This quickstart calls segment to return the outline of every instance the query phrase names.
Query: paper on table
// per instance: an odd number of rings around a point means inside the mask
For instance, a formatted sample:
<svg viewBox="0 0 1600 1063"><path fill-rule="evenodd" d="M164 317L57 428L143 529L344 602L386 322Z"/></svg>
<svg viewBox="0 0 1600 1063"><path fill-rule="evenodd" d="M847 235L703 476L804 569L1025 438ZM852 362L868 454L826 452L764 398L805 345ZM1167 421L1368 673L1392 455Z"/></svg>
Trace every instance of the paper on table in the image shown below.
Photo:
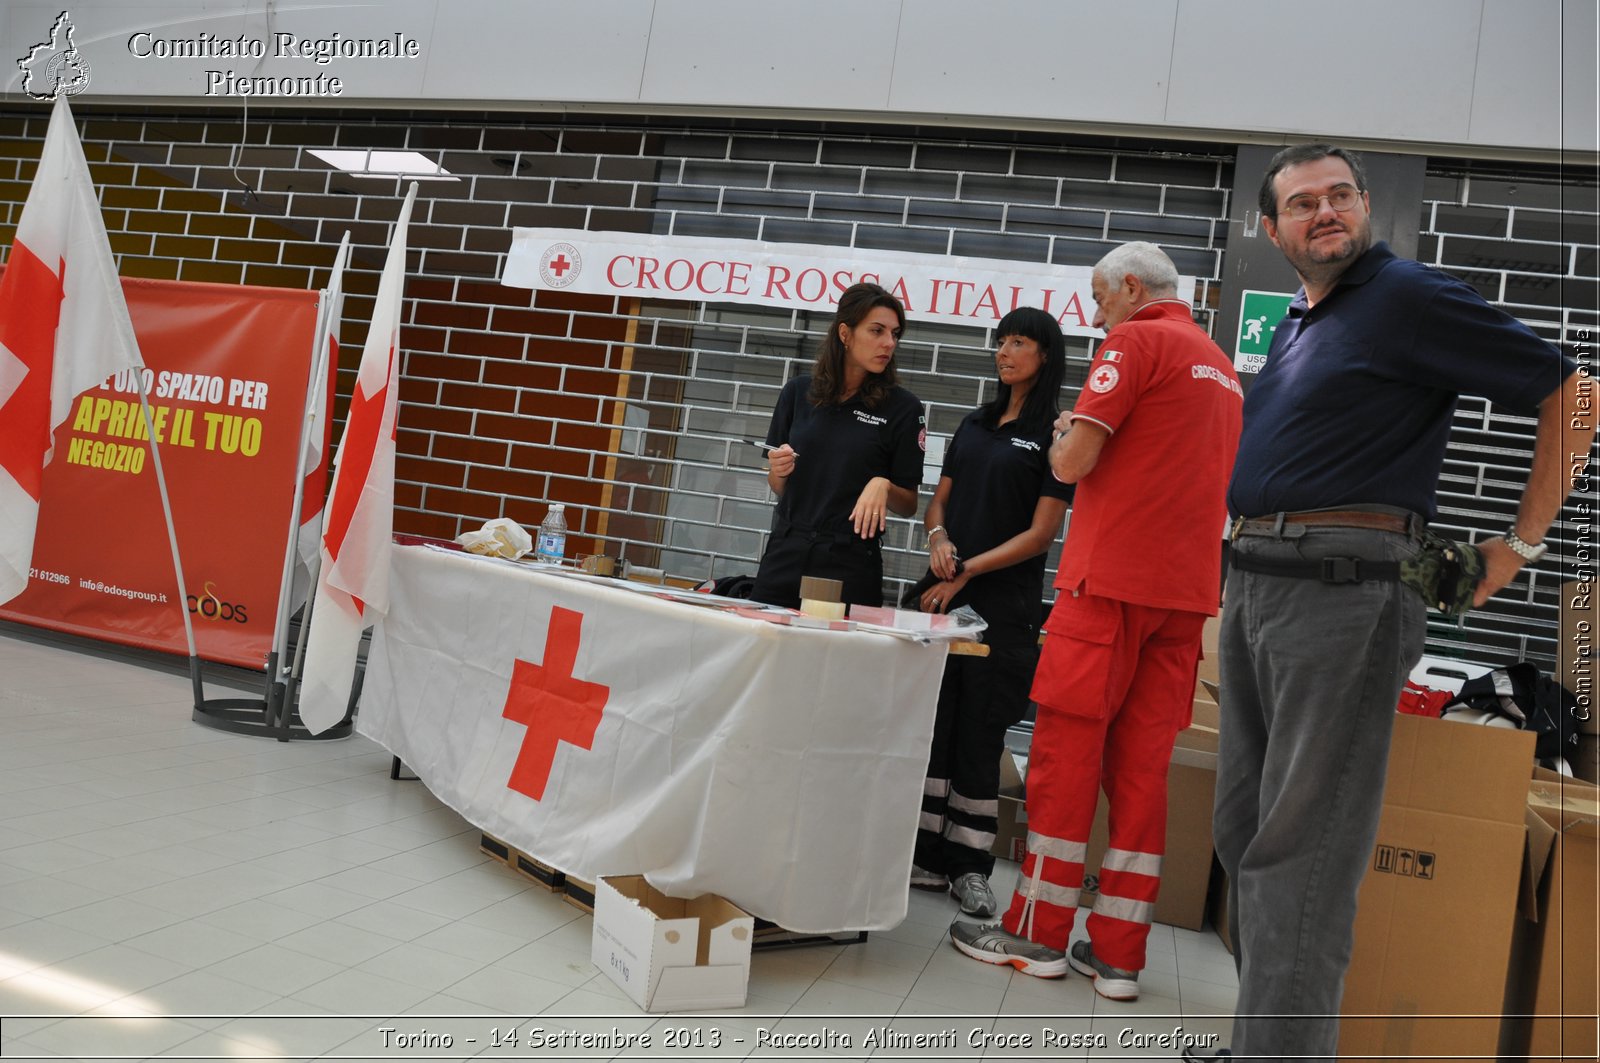
<svg viewBox="0 0 1600 1063"><path fill-rule="evenodd" d="M852 605L849 612L850 619L856 622L859 629L885 632L901 636L937 640L976 639L987 627L986 622L974 611L966 606L947 614L931 613L895 608Z"/></svg>

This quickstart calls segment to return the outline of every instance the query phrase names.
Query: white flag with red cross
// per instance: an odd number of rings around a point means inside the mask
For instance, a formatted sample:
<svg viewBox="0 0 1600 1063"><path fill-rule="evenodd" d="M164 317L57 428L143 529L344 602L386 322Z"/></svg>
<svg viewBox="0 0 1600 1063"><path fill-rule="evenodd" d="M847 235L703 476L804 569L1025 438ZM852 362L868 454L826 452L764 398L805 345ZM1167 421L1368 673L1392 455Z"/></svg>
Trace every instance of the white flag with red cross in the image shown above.
<svg viewBox="0 0 1600 1063"><path fill-rule="evenodd" d="M389 550L392 536L399 341L408 227L417 189L414 183L400 211L379 287L337 458L334 478L324 518L319 576L308 635L305 667L299 695L299 713L306 728L315 735L337 724L346 713L362 631L387 613Z"/></svg>
<svg viewBox="0 0 1600 1063"><path fill-rule="evenodd" d="M56 98L38 167L26 200L0 286L0 605L24 591L30 574L44 468L54 454L54 431L69 415L76 397L118 371L143 366L87 163L64 93Z"/></svg>
<svg viewBox="0 0 1600 1063"><path fill-rule="evenodd" d="M311 570L320 553L325 505L324 474L331 449L330 395L339 360L339 334L343 310L342 278L349 258L348 233L336 256L324 298L323 333L319 338L318 357L314 357L305 410L312 421L311 431L305 436L301 467L303 481L302 505L297 535L291 608L297 608L309 594Z"/></svg>

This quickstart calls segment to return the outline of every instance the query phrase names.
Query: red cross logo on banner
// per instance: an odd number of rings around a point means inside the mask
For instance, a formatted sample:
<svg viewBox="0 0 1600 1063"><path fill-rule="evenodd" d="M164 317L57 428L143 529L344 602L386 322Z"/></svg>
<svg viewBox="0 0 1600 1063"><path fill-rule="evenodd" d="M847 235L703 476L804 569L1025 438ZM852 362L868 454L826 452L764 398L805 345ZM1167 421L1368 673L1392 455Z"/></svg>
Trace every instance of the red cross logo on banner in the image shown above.
<svg viewBox="0 0 1600 1063"><path fill-rule="evenodd" d="M528 727L507 786L537 801L543 797L560 741L590 750L609 695L609 687L572 677L580 639L582 613L554 606L551 613L543 662L537 665L517 658L502 716Z"/></svg>
<svg viewBox="0 0 1600 1063"><path fill-rule="evenodd" d="M546 248L541 256L539 269L541 278L545 284L553 288L565 288L577 281L583 266L582 256L577 247L569 243L554 243Z"/></svg>

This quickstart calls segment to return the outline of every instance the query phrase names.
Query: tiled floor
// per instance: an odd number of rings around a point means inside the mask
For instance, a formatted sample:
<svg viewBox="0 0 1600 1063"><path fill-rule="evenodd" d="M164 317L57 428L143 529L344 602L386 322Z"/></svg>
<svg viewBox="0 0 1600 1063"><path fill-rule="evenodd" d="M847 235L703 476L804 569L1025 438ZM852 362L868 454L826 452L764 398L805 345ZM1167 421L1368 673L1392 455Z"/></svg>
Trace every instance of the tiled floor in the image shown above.
<svg viewBox="0 0 1600 1063"><path fill-rule="evenodd" d="M188 679L170 663L0 624L0 1057L15 1058L651 1058L1176 1058L1175 1029L1225 1045L1237 988L1231 960L1214 934L1155 926L1138 1003L1100 1000L1081 976L1046 982L965 958L945 938L955 908L949 897L913 892L906 922L863 943L756 952L746 1008L705 1019L645 1015L589 961L591 918L479 853L479 834L417 783L389 780L390 756L368 739L286 743L225 733L191 722ZM886 1025L905 1047L877 1047L868 1033ZM1017 869L1003 862L994 877L1003 897ZM603 1038L598 1048L574 1042L584 1032ZM689 1048L666 1045L686 1029ZM935 1047L909 1047L919 1032Z"/></svg>

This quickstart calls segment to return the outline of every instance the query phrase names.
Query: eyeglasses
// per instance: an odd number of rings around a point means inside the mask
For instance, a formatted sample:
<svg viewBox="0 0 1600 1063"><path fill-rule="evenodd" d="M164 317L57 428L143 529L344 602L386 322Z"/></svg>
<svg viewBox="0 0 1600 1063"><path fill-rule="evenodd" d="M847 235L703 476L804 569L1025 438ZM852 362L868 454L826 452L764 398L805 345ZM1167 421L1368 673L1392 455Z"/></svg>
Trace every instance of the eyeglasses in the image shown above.
<svg viewBox="0 0 1600 1063"><path fill-rule="evenodd" d="M1280 212L1295 221L1307 221L1319 212L1321 200L1326 200L1331 208L1338 212L1346 212L1353 208L1360 198L1362 192L1350 185L1341 185L1328 194L1317 196L1303 194L1292 197L1285 203Z"/></svg>

